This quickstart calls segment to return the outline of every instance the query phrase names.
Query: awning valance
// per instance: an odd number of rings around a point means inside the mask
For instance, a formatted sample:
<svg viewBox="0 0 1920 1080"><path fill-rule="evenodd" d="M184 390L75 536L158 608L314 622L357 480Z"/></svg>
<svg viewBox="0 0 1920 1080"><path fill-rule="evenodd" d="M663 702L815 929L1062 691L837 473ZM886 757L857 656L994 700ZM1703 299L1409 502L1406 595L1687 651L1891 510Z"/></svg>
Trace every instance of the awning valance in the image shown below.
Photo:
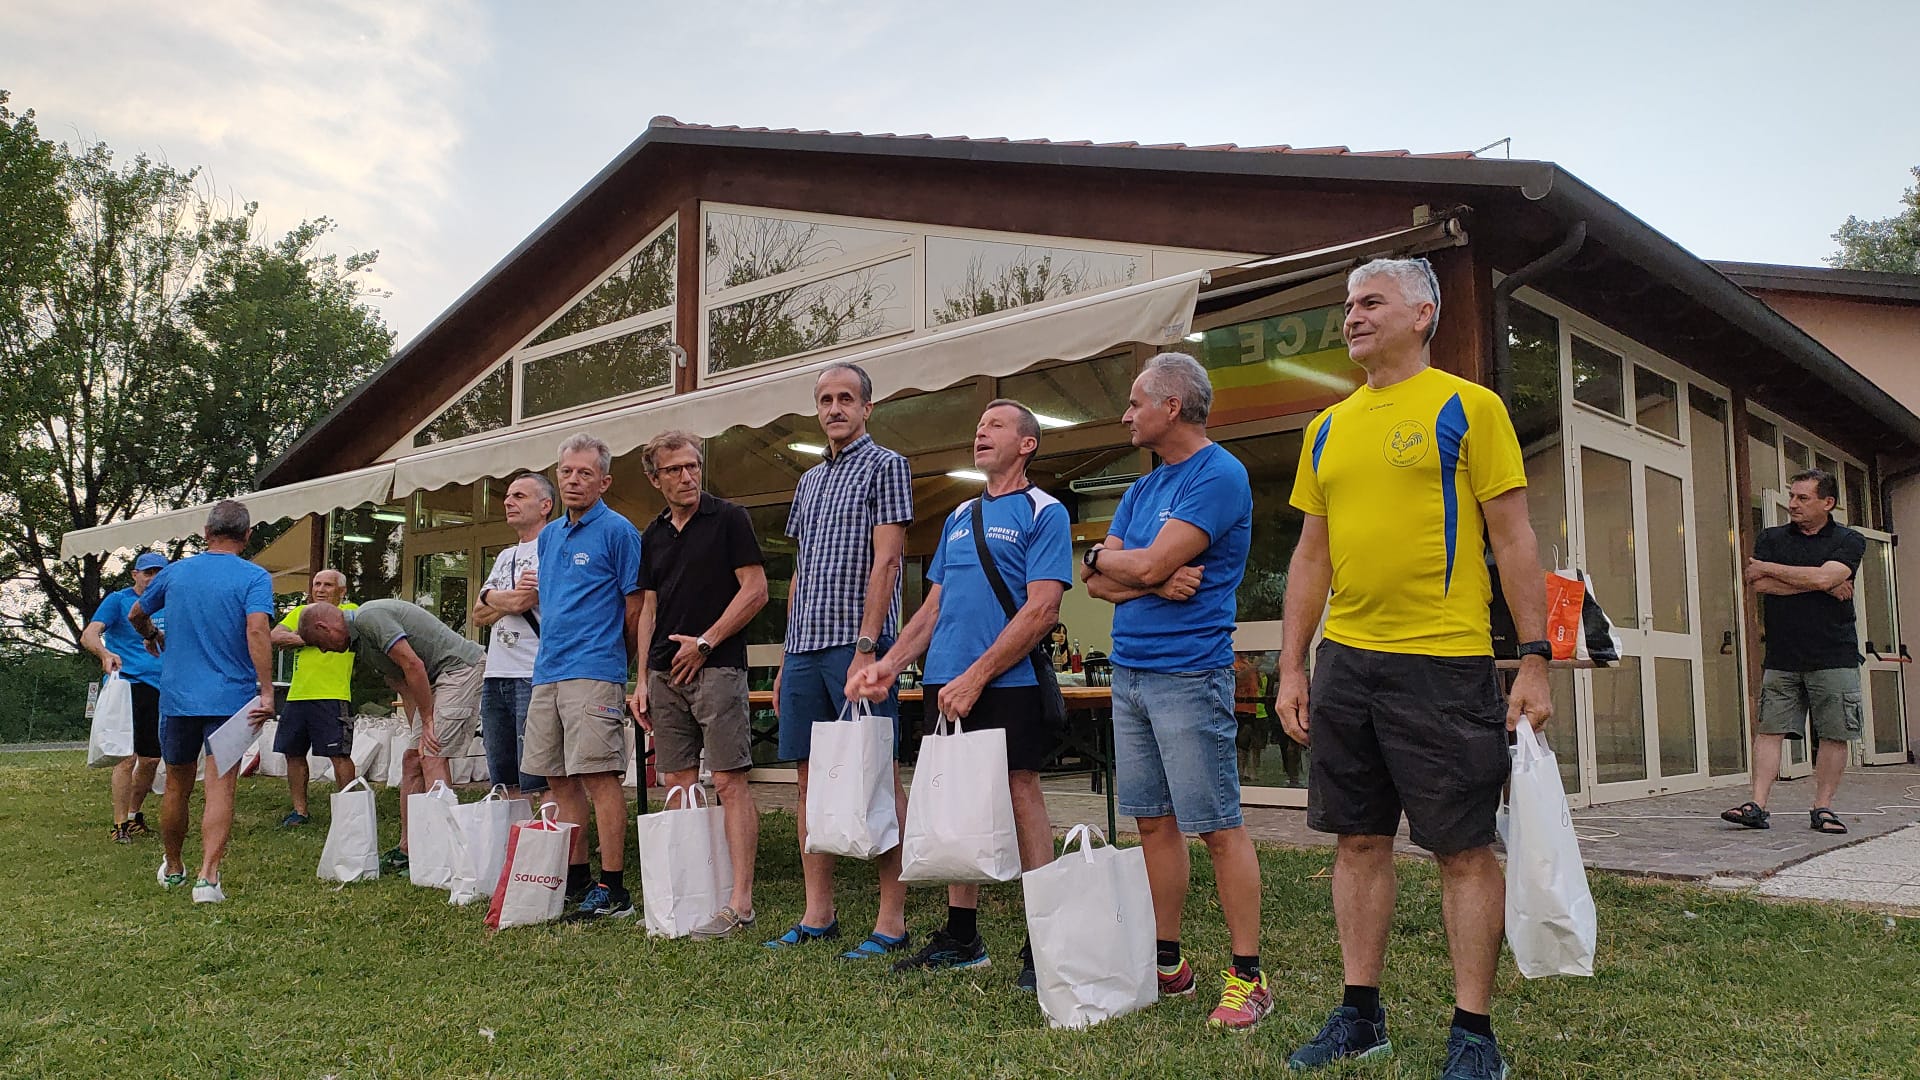
<svg viewBox="0 0 1920 1080"><path fill-rule="evenodd" d="M757 375L561 423L512 432L404 457L393 464L393 495L544 468L558 461L558 444L575 432L587 432L605 440L616 455L638 448L660 431L678 428L706 438L738 426L759 427L781 417L811 410L811 384L820 370L832 364L854 362L866 369L874 382L875 401L909 390L934 391L976 376L1012 375L1044 360L1083 360L1130 341L1164 346L1188 334L1198 290L1208 272L1194 272L1049 304L792 368Z"/></svg>
<svg viewBox="0 0 1920 1080"><path fill-rule="evenodd" d="M255 524L388 500L391 491L394 468L389 462L372 467L236 496L246 504ZM212 502L64 534L61 544L61 559L168 542L201 533Z"/></svg>

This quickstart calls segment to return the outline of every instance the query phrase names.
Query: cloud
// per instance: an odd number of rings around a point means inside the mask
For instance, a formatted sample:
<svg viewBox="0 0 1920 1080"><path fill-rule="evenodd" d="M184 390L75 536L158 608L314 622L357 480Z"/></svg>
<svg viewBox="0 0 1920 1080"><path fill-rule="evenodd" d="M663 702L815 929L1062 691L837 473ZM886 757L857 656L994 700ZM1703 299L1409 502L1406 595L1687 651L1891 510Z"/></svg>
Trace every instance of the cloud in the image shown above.
<svg viewBox="0 0 1920 1080"><path fill-rule="evenodd" d="M487 19L472 0L411 0L403 4L353 0L287 5L261 0L202 0L190 5L155 5L127 0L75 4L28 0L11 15L0 59L15 110L36 109L43 135L69 141L105 141L124 157L140 151L182 167L201 165L220 197L259 202L261 224L278 234L305 218L327 215L341 224L333 245L340 250L382 249L381 274L366 284L391 288L391 279L432 272L443 208L459 184L451 163L464 135L462 72L487 55Z"/></svg>

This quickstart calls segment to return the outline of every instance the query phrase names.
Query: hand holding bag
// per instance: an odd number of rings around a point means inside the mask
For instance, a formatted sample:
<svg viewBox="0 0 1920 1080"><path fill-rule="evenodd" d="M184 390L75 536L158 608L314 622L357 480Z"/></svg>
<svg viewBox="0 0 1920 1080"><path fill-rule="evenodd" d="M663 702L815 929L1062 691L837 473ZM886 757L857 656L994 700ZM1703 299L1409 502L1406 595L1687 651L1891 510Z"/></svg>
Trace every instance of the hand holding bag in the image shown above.
<svg viewBox="0 0 1920 1080"><path fill-rule="evenodd" d="M541 805L539 817L513 824L501 873L493 892L485 925L494 929L547 922L559 918L563 910L569 851L575 825L557 821L558 805L550 802Z"/></svg>
<svg viewBox="0 0 1920 1080"><path fill-rule="evenodd" d="M331 821L317 870L318 879L345 883L364 880L373 880L379 878L379 855L375 795L364 779L358 777L330 797Z"/></svg>
<svg viewBox="0 0 1920 1080"><path fill-rule="evenodd" d="M806 815L808 853L839 855L869 860L899 844L900 835L897 808L894 796L894 720L873 714L865 700L848 702L841 715L849 719L813 723Z"/></svg>
<svg viewBox="0 0 1920 1080"><path fill-rule="evenodd" d="M675 786L667 792L661 812L638 815L636 830L641 876L644 924L650 935L671 938L686 936L728 903L733 887L731 854L724 826L724 813L720 807L706 804L701 786ZM672 808L676 793L680 796L681 809Z"/></svg>
<svg viewBox="0 0 1920 1080"><path fill-rule="evenodd" d="M1559 975L1592 976L1597 936L1597 917L1554 753L1524 717L1516 730L1506 821L1507 858L1506 873L1505 934L1520 972L1528 979Z"/></svg>
<svg viewBox="0 0 1920 1080"><path fill-rule="evenodd" d="M1011 799L1005 731L997 728L965 733L958 719L951 721L952 733L948 734L949 718L940 714L933 734L923 738L911 788L903 837L901 880L910 882L989 883L1010 881L1020 875L1021 865Z"/></svg>
<svg viewBox="0 0 1920 1080"><path fill-rule="evenodd" d="M133 754L133 713L130 683L116 672L108 676L95 704L87 751L87 765L94 768L113 767Z"/></svg>
<svg viewBox="0 0 1920 1080"><path fill-rule="evenodd" d="M531 805L526 799L507 799L505 785L495 785L481 800L456 806L453 811L454 821L460 832L462 843L457 851L449 902L458 906L489 898L499 879L512 826L516 822L531 819Z"/></svg>
<svg viewBox="0 0 1920 1080"><path fill-rule="evenodd" d="M407 820L410 880L417 885L450 889L464 843L454 817L454 811L459 806L457 794L443 782L437 780L428 791L407 796Z"/></svg>
<svg viewBox="0 0 1920 1080"><path fill-rule="evenodd" d="M1106 844L1097 827L1081 824L1069 831L1058 860L1022 875L1025 907L1037 980L1038 1002L1052 1027L1081 1028L1151 1005L1159 998L1155 967L1155 925L1143 851L1138 847L1119 849ZM1103 845L1095 849L1092 839L1101 838Z"/></svg>

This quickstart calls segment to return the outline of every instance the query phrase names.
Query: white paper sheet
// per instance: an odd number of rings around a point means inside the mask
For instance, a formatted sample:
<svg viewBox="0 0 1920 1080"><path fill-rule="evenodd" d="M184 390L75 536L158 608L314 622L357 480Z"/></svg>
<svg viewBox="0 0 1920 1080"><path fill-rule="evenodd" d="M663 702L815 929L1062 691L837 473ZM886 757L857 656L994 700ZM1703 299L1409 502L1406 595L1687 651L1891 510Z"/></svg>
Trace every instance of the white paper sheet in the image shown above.
<svg viewBox="0 0 1920 1080"><path fill-rule="evenodd" d="M250 720L250 714L261 699L257 695L252 698L208 737L208 747L215 764L215 775L224 776L236 767L257 738L258 732Z"/></svg>

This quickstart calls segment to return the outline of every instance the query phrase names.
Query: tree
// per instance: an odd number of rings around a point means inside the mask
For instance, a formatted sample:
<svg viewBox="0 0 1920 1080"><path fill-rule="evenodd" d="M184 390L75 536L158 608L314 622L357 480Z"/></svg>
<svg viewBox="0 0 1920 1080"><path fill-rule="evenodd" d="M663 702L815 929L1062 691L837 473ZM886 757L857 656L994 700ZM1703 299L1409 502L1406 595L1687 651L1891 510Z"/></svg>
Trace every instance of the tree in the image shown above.
<svg viewBox="0 0 1920 1080"><path fill-rule="evenodd" d="M1910 170L1917 183L1904 191L1901 211L1892 216L1876 220L1863 220L1851 215L1833 236L1841 248L1825 261L1833 267L1848 269L1913 274L1920 274L1920 165Z"/></svg>
<svg viewBox="0 0 1920 1080"><path fill-rule="evenodd" d="M32 110L14 115L0 91L0 360L10 380L0 407L0 645L71 649L119 562L91 555L62 563L57 553L64 532L244 492L258 469L387 357L392 340L354 278L377 257L370 252L340 260L317 250L332 222L306 222L271 244L256 238L252 203L233 213L196 190L197 170L181 171L139 155L122 165L104 143L72 148L40 138Z"/></svg>

